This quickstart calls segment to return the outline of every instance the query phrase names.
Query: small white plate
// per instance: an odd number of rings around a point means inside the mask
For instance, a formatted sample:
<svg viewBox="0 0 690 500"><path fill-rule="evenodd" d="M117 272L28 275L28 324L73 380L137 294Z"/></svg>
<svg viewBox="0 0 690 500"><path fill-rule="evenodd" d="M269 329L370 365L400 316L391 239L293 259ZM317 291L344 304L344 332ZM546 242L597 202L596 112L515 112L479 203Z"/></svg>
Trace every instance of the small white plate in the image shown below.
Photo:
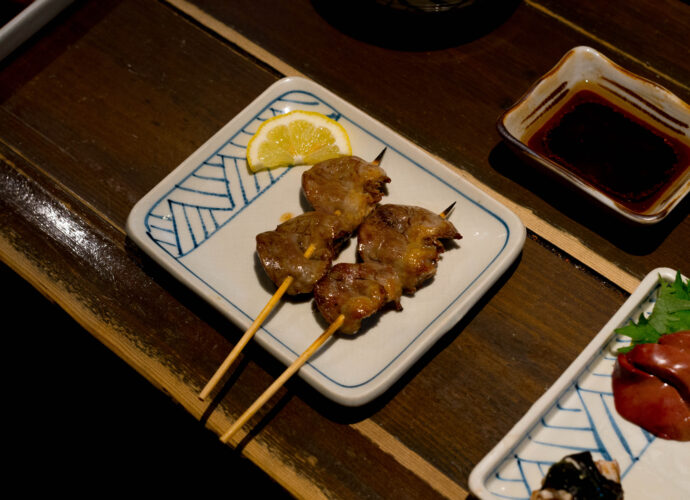
<svg viewBox="0 0 690 500"><path fill-rule="evenodd" d="M667 217L690 192L690 165L684 164L683 171L673 183L665 188L652 205L639 212L622 204L613 197L598 189L584 178L572 172L565 166L545 156L528 146L528 139L548 121L567 100L579 90L584 89L596 92L622 109L634 110L650 121L650 125L682 144L690 148L690 106L668 90L617 65L603 55L590 47L581 46L574 48L564 55L560 61L531 87L524 96L500 117L497 125L499 133L513 149L543 171L553 176L619 216L624 220L642 224L655 224Z"/></svg>
<svg viewBox="0 0 690 500"><path fill-rule="evenodd" d="M402 297L403 312L385 311L372 326L354 336L333 336L300 371L299 375L324 395L344 405L355 406L369 402L390 387L439 337L452 328L514 261L524 244L525 230L517 216L419 148L326 89L306 79L289 77L276 82L147 194L133 208L126 223L129 236L157 262L242 328L247 329L276 289L266 276L255 255L255 235L275 228L285 214L297 215L309 209L301 195L301 176L306 166L250 173L245 164L245 146L258 127L266 118L297 109L317 111L332 117L344 126L351 139L353 154L371 161L384 147L388 148L381 166L392 180L382 202L416 205L440 212L453 202L458 202L450 218L464 237L442 255L436 278L412 297ZM313 309L310 297L282 300L254 338L283 363L289 364L311 344L327 326ZM354 241L341 254L336 261L356 261Z"/></svg>
<svg viewBox="0 0 690 500"><path fill-rule="evenodd" d="M615 351L626 339L615 334L614 330L633 320L637 321L641 313L650 314L654 306L660 278L672 283L677 272L668 268L658 268L649 273L636 290L563 374L494 448L473 470L469 478L469 487L473 494L482 499L521 499L528 500L532 491L540 488L542 479L551 465L568 455L582 451L590 451L594 459L617 460L620 466L625 500L658 498L671 499L690 498L690 443L658 438L624 419L616 412L611 385L611 377L616 358Z"/></svg>

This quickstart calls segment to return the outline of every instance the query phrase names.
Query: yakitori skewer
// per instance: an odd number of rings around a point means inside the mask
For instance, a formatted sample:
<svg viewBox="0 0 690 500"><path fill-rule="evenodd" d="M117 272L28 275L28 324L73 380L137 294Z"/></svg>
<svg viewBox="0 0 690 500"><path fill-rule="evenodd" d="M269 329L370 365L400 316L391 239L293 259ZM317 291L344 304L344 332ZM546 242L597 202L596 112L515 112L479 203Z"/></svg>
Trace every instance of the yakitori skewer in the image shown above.
<svg viewBox="0 0 690 500"><path fill-rule="evenodd" d="M295 284L295 275L287 275L259 314L199 394L201 400L206 399L211 392L227 372L246 345L255 334L285 293L297 294L310 292L309 284L305 287L301 283ZM307 182L309 191L308 196L309 200L316 205L321 204L331 193L327 187L322 189L318 183L328 179L328 175L338 175L342 176L343 172L336 160L328 162L323 162L326 168L321 169L316 165L316 178ZM364 169L371 178L370 185L366 185L362 182L360 188L371 206L379 201L382 185L391 180L378 168L386 151L385 147L371 163L376 169ZM317 223L336 225L328 217L342 217L347 221L339 224L340 228L331 227L332 232L329 237L333 240L344 237L344 233L355 229L348 226L362 219L370 209L363 212L359 209L357 214L346 213L343 217L343 212L352 207L337 204L337 206L331 206L333 215L323 215ZM324 273L330 265L330 253L325 249L327 236L320 234L319 254L323 263L320 267ZM257 238L257 249L267 248L275 242L276 231L264 233ZM317 246L312 243L307 248L303 255L304 259L310 259L317 250ZM353 165L360 167L361 160L353 158ZM331 186L340 184L339 179L335 182L329 182ZM265 264L266 272L272 271ZM337 198L342 199L343 195L338 194ZM325 250L325 255L320 251ZM267 261L271 259L261 259Z"/></svg>
<svg viewBox="0 0 690 500"><path fill-rule="evenodd" d="M436 272L439 256L445 249L441 240L461 239L461 236L453 224L443 214L439 215L421 207L397 204L382 204L377 206L358 228L358 236L357 253L363 262L377 262L387 264L393 267L400 278L405 292L411 294L421 285L429 280Z"/></svg>
<svg viewBox="0 0 690 500"><path fill-rule="evenodd" d="M325 161L315 165L302 175L302 191L305 197L314 210L332 214L339 210L340 214L340 227L347 232L353 232L382 198L385 185L392 181L379 164L386 150L384 150L373 162L369 162L355 156L343 157Z"/></svg>
<svg viewBox="0 0 690 500"><path fill-rule="evenodd" d="M324 318L331 321L329 326L269 387L233 424L219 439L225 444L308 360L335 332L343 328L344 333L352 334L359 330L362 319L372 315L389 302L394 302L400 310L399 300L403 290L403 284L394 267L386 263L374 262L364 262L356 264L342 263L334 266L314 287L314 293L317 306ZM350 296L340 301L337 290L351 290ZM455 202L440 214L441 218L445 219L454 207ZM458 231L453 231L451 236L442 235L438 237L460 238ZM355 308L348 308L349 303L357 303ZM363 297L369 300L363 302Z"/></svg>
<svg viewBox="0 0 690 500"><path fill-rule="evenodd" d="M269 387L238 419L220 438L222 442L227 442L285 383L288 379L298 371L319 348L337 331L343 328L346 333L354 333L359 329L362 319L372 315L389 302L393 301L397 303L403 291L396 274L390 266L376 263L341 263L336 265L314 286L314 293L317 298L316 303L325 319L330 320L329 326ZM337 297L339 291L346 291L347 297ZM357 307L349 307L355 303Z"/></svg>
<svg viewBox="0 0 690 500"><path fill-rule="evenodd" d="M345 318L344 315L340 315L303 353L300 357L295 360L244 413L235 422L220 438L222 442L227 442L285 383L288 379L302 367L308 360L340 327Z"/></svg>
<svg viewBox="0 0 690 500"><path fill-rule="evenodd" d="M227 372L232 364L239 355L249 341L255 334L287 290L292 284L294 277L289 275L283 282L266 304L254 321L246 331L214 374L199 394L199 398L204 401ZM316 248L312 243L303 254L306 259L310 258Z"/></svg>

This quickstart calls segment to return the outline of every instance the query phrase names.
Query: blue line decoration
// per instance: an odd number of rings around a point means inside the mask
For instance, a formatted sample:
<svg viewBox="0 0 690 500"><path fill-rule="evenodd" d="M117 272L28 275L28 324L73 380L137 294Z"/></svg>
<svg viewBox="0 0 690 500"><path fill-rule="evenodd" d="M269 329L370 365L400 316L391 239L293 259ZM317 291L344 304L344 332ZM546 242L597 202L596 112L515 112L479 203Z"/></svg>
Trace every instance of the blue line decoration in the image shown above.
<svg viewBox="0 0 690 500"><path fill-rule="evenodd" d="M623 480L657 437L625 420L616 413L612 390L612 374L616 359L614 350L629 342L625 337L615 336L608 342L544 413L536 424L487 478L486 487L495 498L508 498L516 500L529 500L531 492L541 487L541 481L551 465L567 455L582 451L590 451L595 460L616 460L619 464ZM630 318L637 318L641 312L650 311L656 298L657 287Z"/></svg>
<svg viewBox="0 0 690 500"><path fill-rule="evenodd" d="M147 234L158 246L175 259L180 259L200 246L262 194L280 181L288 169L250 173L246 163L246 150L249 140L264 121L282 113L287 106L299 105L301 109L319 112L337 121L342 117L341 113L305 91L291 91L279 97L264 108L199 165L152 206L145 219Z"/></svg>
<svg viewBox="0 0 690 500"><path fill-rule="evenodd" d="M511 233L511 226L500 214L440 176L361 124L313 93L302 90L290 90L276 97L256 112L246 123L233 125L220 144L209 149L200 149L194 165L186 165L180 176L166 186L148 206L144 218L144 227L147 237L178 266L201 286L204 292L209 292L249 323L254 319L244 307L219 290L187 264L210 248L205 246L198 254L194 252L213 239L219 232L259 199L287 177L288 168L262 171L253 174L247 167L245 157L249 140L264 121L292 109L300 109L318 112L350 126L382 147L396 153L416 168L429 175L430 179L451 189L456 196L464 199L496 222L500 239L496 241L495 253L489 254L464 287L449 297L447 303L439 305L439 310L423 324L405 344L372 373L356 381L339 380L310 362L308 364L323 381L336 388L350 391L356 398L358 390L378 380L408 352L446 314L461 302L502 258L521 233ZM267 324L260 328L271 340L276 348L297 356L293 348Z"/></svg>

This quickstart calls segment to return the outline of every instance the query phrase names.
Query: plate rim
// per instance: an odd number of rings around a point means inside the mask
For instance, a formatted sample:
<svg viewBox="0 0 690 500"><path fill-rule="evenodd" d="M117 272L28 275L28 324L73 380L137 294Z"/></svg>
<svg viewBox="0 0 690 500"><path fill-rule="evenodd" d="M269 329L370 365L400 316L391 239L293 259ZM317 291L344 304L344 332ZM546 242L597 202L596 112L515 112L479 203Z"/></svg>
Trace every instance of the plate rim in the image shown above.
<svg viewBox="0 0 690 500"><path fill-rule="evenodd" d="M635 310L645 301L658 285L659 277L671 282L675 279L677 270L667 267L657 267L649 272L641 281L633 292L573 361L547 390L540 396L515 424L485 456L478 462L469 475L468 484L471 493L481 499L497 497L486 488L486 480L506 459L511 450L518 446L537 422L551 407L573 381L582 371L616 335L614 330L627 321Z"/></svg>
<svg viewBox="0 0 690 500"><path fill-rule="evenodd" d="M406 355L403 365L391 371L391 375L375 384L370 381L355 387L340 387L341 392L334 392L318 382L325 377L308 363L299 370L299 375L325 396L345 406L359 406L374 399L386 390L445 333L463 317L515 260L521 251L526 237L525 226L515 213L503 204L464 178L424 150L371 116L317 83L302 77L289 76L276 81L268 87L138 200L128 215L126 226L128 236L154 260L179 281L213 305L232 322L241 328L247 328L253 319L246 316L242 321L230 314L214 299L218 294L200 287L182 275L191 272L185 265L174 258L148 237L141 234L138 224L145 224L144 219L161 192L165 192L165 188L207 158L209 149L228 136L228 133L247 121L247 117L254 116L268 103L288 91L304 91L313 93L327 105L336 108L354 124L385 143L384 138L372 132L372 126L388 134L404 149L413 154L414 159L398 150L411 162L419 164L421 159L432 166L431 170L423 165L419 166L497 219L507 229L506 241L494 260L423 330L396 358ZM297 357L287 353L287 349L276 349L262 333L266 333L262 327L254 338L268 352L286 365ZM467 304L448 315L448 311L467 292ZM228 305L240 315L248 315L232 304ZM442 332L423 335L432 326L432 330L440 328ZM443 328L444 323L451 323L450 328ZM281 341L272 336L274 342ZM415 343L414 349L408 349Z"/></svg>

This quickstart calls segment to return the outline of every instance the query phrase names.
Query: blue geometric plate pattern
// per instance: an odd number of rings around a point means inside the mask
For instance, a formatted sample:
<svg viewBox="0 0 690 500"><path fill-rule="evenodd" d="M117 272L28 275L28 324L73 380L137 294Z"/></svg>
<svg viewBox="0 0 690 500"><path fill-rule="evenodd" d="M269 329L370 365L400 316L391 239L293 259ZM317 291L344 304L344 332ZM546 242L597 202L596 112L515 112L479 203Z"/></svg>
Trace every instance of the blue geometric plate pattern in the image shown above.
<svg viewBox="0 0 690 500"><path fill-rule="evenodd" d="M297 374L327 397L347 406L361 405L378 396L389 387L444 334L458 322L517 258L525 239L525 228L516 215L458 173L370 116L310 80L291 77L274 83L135 204L127 220L127 234L165 269L244 330L249 326L275 291L256 258L255 235L273 228L281 221L310 209L301 195L301 176L306 167L293 167L249 173L245 159L247 143L262 122L278 114L298 109L320 112L339 122L346 129L355 155L371 160L386 147L382 166L391 179L383 203L412 204L440 211L453 202L457 203L450 217L464 237L441 258L444 271L410 297L400 299L404 311L391 311L378 315L358 336L333 336ZM310 296L282 299L253 339L282 362L289 364L325 329L321 318L313 309ZM348 244L336 261L354 261L356 244Z"/></svg>
<svg viewBox="0 0 690 500"><path fill-rule="evenodd" d="M614 329L638 318L640 314L650 315L657 297L659 275L671 280L675 275L668 270L654 270L647 278L638 291L591 344L587 357L578 357L569 370L535 406L495 450L472 472L471 483L475 493L482 498L528 500L532 491L538 489L550 466L567 455L588 450L595 460L616 460L619 465L626 498L689 498L690 488L688 469L690 465L690 445L660 439L622 418L615 409L612 390L612 374L616 359L615 351L630 342L627 338L613 334ZM657 476L656 480L649 482L649 476ZM669 481L659 481L666 475Z"/></svg>
<svg viewBox="0 0 690 500"><path fill-rule="evenodd" d="M246 150L249 140L264 121L285 112L291 106L297 106L301 109L322 113L337 121L342 115L311 94L303 91L291 91L277 98L231 136L216 150L169 191L151 209L146 218L146 225L149 236L172 257L179 258L194 250L283 176L288 169L267 170L251 174L246 165Z"/></svg>

